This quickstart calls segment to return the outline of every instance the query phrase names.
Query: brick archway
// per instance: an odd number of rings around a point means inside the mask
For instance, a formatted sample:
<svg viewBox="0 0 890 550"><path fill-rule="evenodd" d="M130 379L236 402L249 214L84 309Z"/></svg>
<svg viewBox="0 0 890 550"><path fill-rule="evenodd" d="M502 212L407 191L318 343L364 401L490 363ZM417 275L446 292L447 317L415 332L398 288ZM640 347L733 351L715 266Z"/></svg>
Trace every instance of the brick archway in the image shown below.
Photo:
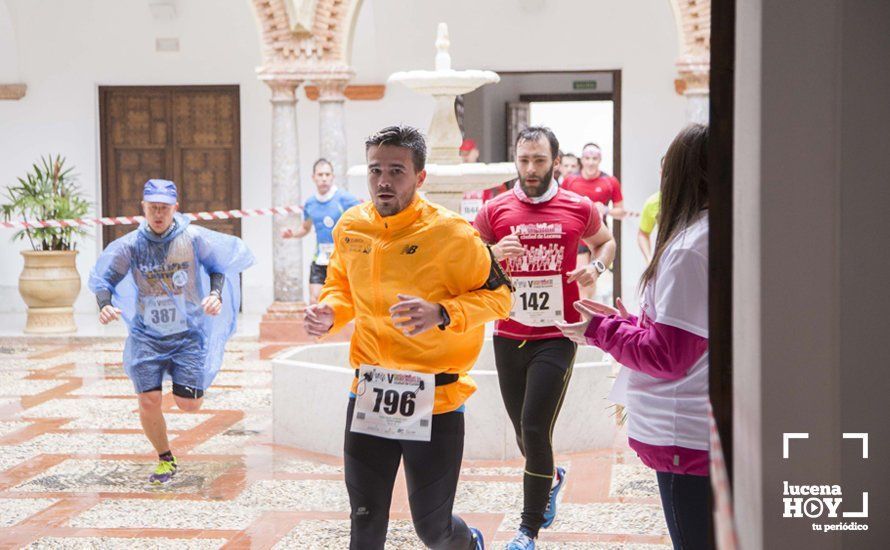
<svg viewBox="0 0 890 550"><path fill-rule="evenodd" d="M353 32L363 0L251 0L260 29L262 48L263 64L259 70L260 75L270 76L287 74L305 80L326 80L352 77L349 62Z"/></svg>
<svg viewBox="0 0 890 550"><path fill-rule="evenodd" d="M251 0L260 26L263 50L263 65L260 69L260 75L289 74L306 79L328 79L351 74L350 62L354 32L359 13L363 4L362 0ZM711 0L670 0L679 35L678 78L675 83L678 93L701 93L707 90L710 49L710 24Z"/></svg>
<svg viewBox="0 0 890 550"><path fill-rule="evenodd" d="M677 61L678 73L679 78L675 82L677 93L689 93L708 94L710 56L711 0L670 0L678 31L680 54Z"/></svg>

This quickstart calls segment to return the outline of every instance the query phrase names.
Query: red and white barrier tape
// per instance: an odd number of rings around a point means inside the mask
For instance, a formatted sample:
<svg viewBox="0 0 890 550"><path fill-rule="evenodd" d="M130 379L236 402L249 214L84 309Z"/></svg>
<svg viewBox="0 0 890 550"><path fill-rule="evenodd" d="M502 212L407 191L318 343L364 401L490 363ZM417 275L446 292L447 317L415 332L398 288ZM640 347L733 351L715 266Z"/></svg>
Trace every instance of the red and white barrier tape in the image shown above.
<svg viewBox="0 0 890 550"><path fill-rule="evenodd" d="M9 228L35 228L58 227L127 225L142 223L144 216L122 216L120 217L108 217L50 220L22 220L0 221L0 227ZM299 206L283 206L263 209L246 209L222 211L187 213L182 215L193 221L200 221L274 215L284 215L301 213L303 209Z"/></svg>
<svg viewBox="0 0 890 550"><path fill-rule="evenodd" d="M22 220L0 221L0 227L7 228L42 228L51 227L98 226L129 225L140 223L144 220L144 216L122 216L118 217L107 217L49 220ZM212 220L274 215L284 215L302 213L302 208L298 206L283 206L261 209L241 209L222 211L187 213L182 215L193 221L203 221ZM639 217L639 212L627 211L625 215L629 217Z"/></svg>

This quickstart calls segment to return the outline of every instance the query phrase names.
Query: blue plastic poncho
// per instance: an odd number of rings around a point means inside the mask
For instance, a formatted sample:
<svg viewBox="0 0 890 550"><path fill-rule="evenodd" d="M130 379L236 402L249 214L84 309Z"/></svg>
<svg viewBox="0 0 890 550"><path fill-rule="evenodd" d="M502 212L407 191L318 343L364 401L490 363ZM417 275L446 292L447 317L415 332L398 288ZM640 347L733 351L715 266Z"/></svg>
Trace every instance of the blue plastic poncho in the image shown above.
<svg viewBox="0 0 890 550"><path fill-rule="evenodd" d="M156 235L143 220L138 229L112 242L101 254L89 277L89 289L95 293L105 289L112 293L112 304L121 310L129 329L123 360L125 370L140 392L139 366L169 362L196 373L193 384L203 390L208 388L221 367L226 341L235 331L240 298L239 274L254 263L254 257L241 239L190 224L188 219L177 212L174 227L163 236ZM216 317L204 314L201 303L210 291L209 275L213 273L220 273L226 276L222 294L222 310Z"/></svg>

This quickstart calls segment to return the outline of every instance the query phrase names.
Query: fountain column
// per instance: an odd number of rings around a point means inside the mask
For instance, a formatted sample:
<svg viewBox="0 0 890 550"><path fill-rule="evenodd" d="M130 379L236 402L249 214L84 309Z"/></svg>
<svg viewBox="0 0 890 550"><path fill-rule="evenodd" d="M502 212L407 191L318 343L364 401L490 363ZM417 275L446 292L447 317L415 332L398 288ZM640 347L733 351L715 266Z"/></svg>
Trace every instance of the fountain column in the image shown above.
<svg viewBox="0 0 890 550"><path fill-rule="evenodd" d="M428 155L426 168L427 176L423 191L429 200L457 212L463 192L501 183L515 177L516 173L513 163L484 164L480 163L461 163L459 149L462 139L454 107L456 96L470 92L483 85L499 81L499 76L495 72L480 70L455 70L451 68L450 42L446 23L439 23L436 43L435 70L431 71L420 70L398 72L390 76L390 82L398 82L420 93L431 95L436 101L435 109L427 134ZM355 167L349 171L356 175L366 172L365 167Z"/></svg>

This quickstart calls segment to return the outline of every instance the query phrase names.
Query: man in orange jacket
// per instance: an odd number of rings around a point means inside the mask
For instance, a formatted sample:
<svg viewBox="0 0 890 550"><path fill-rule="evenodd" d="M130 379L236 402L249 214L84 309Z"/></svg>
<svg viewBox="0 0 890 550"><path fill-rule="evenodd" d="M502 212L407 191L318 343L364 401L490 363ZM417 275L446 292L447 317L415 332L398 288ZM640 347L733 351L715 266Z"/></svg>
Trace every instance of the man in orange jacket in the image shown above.
<svg viewBox="0 0 890 550"><path fill-rule="evenodd" d="M426 144L421 133L412 127L396 126L383 129L366 141L370 201L347 210L333 231L335 248L318 304L306 308L306 331L316 338L337 331L354 318L355 328L350 347L350 363L356 372L347 412L344 454L346 482L351 504L351 549L383 549L386 538L393 485L401 459L404 464L414 528L422 542L431 549L484 549L481 533L451 514L464 448L464 402L477 388L468 373L481 350L485 322L508 317L511 303L510 283L477 233L460 215L422 199L417 192L425 181Z"/></svg>

